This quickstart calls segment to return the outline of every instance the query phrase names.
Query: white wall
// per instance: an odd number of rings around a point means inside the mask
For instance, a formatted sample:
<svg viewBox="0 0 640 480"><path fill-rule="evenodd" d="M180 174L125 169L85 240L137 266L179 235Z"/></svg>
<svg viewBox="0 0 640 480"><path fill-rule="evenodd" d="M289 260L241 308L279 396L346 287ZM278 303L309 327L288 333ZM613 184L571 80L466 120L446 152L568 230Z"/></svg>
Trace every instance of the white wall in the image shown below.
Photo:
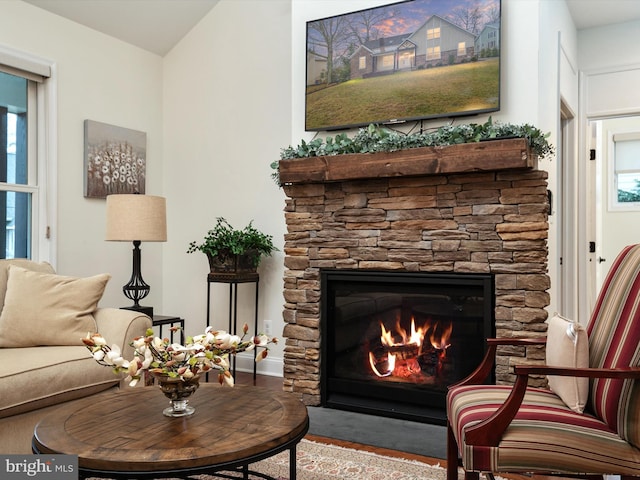
<svg viewBox="0 0 640 480"><path fill-rule="evenodd" d="M561 176L562 162L572 161L570 158L562 159L559 155L561 151L560 118L560 105L563 100L566 106L574 112L578 110L577 33L566 4L555 0L540 0L539 5L538 44L538 94L535 100L537 104L537 119L535 124L545 132L550 132L549 142L556 147L557 156L540 161L538 167L549 172L548 187L556 201L552 201L552 213L549 217L549 253L548 266L551 283L549 313L560 311L561 277L560 266L562 225L560 221L562 211L557 201L563 196L567 197L572 192L562 192ZM520 7L523 2L512 1L511 5ZM565 267L571 266L571 261L564 261ZM571 218L563 218L563 222L571 221ZM567 250L571 250L575 247L571 245Z"/></svg>
<svg viewBox="0 0 640 480"><path fill-rule="evenodd" d="M0 4L0 44L40 57L52 60L56 65L57 77L58 182L57 219L57 269L60 274L87 276L107 271L113 275L101 305L120 306L131 304L122 294L121 287L128 281L131 274L131 244L104 241L105 200L87 199L83 197L83 121L90 119L147 132L147 193L161 194L163 169L162 128L162 58L18 0L3 0ZM159 244L145 244L142 256L144 278L152 287L149 304L162 305L161 248Z"/></svg>
<svg viewBox="0 0 640 480"><path fill-rule="evenodd" d="M205 255L199 252L186 254L189 241L200 241L219 216L225 217L234 227L241 228L252 220L257 228L271 235L280 251L264 260L259 268L260 282L259 324L262 331L262 319L271 319L274 323L273 335L281 336L282 329L284 254L284 194L270 178L270 163L279 158L280 149L290 143L291 121L291 5L289 0L222 0L164 59L165 176L164 189L168 202L170 241L164 246L164 312L185 316L187 334L199 333L206 325L206 296L208 265ZM224 284L212 284L212 325L227 329L229 286ZM239 326L246 321L253 326L253 284L239 285ZM282 375L282 343L259 366L270 373Z"/></svg>
<svg viewBox="0 0 640 480"><path fill-rule="evenodd" d="M580 70L589 70L640 63L640 50L633 47L637 44L640 21L632 21L619 24L580 30L578 34L578 61Z"/></svg>

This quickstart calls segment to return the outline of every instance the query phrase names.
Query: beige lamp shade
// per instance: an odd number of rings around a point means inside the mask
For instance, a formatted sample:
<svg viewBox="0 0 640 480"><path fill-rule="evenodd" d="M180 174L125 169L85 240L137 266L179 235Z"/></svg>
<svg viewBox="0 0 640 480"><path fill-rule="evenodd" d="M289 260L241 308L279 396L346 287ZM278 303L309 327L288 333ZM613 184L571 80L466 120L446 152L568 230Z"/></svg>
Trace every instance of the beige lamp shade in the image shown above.
<svg viewBox="0 0 640 480"><path fill-rule="evenodd" d="M107 196L106 201L107 212L106 241L122 241L163 242L167 241L166 214L166 201L164 197L136 194L116 194Z"/></svg>

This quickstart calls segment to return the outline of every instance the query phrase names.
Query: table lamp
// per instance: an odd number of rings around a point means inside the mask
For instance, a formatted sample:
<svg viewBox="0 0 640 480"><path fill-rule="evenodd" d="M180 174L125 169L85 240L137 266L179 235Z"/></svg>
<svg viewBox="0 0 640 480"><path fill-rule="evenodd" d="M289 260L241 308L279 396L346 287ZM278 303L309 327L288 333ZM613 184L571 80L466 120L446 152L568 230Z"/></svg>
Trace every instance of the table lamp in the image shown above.
<svg viewBox="0 0 640 480"><path fill-rule="evenodd" d="M131 279L122 289L125 296L135 303L131 306L122 308L139 311L153 318L153 307L146 307L139 304L140 300L146 297L150 291L150 286L144 282L141 273L141 254L140 245L142 241L163 242L167 241L166 216L166 201L164 197L138 194L115 194L107 196L106 201L107 218L106 227L106 241L133 241L133 269Z"/></svg>

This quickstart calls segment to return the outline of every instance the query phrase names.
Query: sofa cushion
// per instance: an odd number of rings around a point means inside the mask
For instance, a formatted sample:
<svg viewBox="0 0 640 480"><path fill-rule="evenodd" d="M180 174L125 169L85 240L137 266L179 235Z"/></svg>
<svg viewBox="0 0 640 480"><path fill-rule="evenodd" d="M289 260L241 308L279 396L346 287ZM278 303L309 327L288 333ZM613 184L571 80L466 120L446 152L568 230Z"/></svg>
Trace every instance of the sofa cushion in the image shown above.
<svg viewBox="0 0 640 480"><path fill-rule="evenodd" d="M120 377L114 374L111 368L99 365L91 356L85 346L46 346L48 347L6 348L0 349L0 418L21 413L76 398L80 398L111 387L119 383Z"/></svg>
<svg viewBox="0 0 640 480"><path fill-rule="evenodd" d="M28 347L42 345L78 345L87 333L96 331L97 327L92 314L102 296L110 275L102 274L87 278L78 278L34 271L11 264L8 269L8 277L4 305L0 317L0 347Z"/></svg>
<svg viewBox="0 0 640 480"><path fill-rule="evenodd" d="M557 314L548 320L548 325L546 349L546 364L550 366L577 368L587 368L589 364L589 348L586 330L578 323L569 320ZM553 392L557 394L569 408L578 413L583 413L588 397L589 381L588 377L554 376L549 375L548 380L549 386Z"/></svg>

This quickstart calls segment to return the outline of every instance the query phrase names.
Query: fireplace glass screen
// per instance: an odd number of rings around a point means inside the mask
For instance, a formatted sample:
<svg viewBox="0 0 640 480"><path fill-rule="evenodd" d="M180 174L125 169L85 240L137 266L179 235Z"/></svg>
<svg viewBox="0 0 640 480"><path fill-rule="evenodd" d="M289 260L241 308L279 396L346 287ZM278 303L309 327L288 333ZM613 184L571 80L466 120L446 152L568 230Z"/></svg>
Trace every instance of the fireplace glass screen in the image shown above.
<svg viewBox="0 0 640 480"><path fill-rule="evenodd" d="M322 272L322 356L321 395L323 405L407 418L429 421L443 420L447 386L467 376L478 365L484 354L486 338L494 335L494 293L492 276L475 274L449 274L331 270Z"/></svg>

